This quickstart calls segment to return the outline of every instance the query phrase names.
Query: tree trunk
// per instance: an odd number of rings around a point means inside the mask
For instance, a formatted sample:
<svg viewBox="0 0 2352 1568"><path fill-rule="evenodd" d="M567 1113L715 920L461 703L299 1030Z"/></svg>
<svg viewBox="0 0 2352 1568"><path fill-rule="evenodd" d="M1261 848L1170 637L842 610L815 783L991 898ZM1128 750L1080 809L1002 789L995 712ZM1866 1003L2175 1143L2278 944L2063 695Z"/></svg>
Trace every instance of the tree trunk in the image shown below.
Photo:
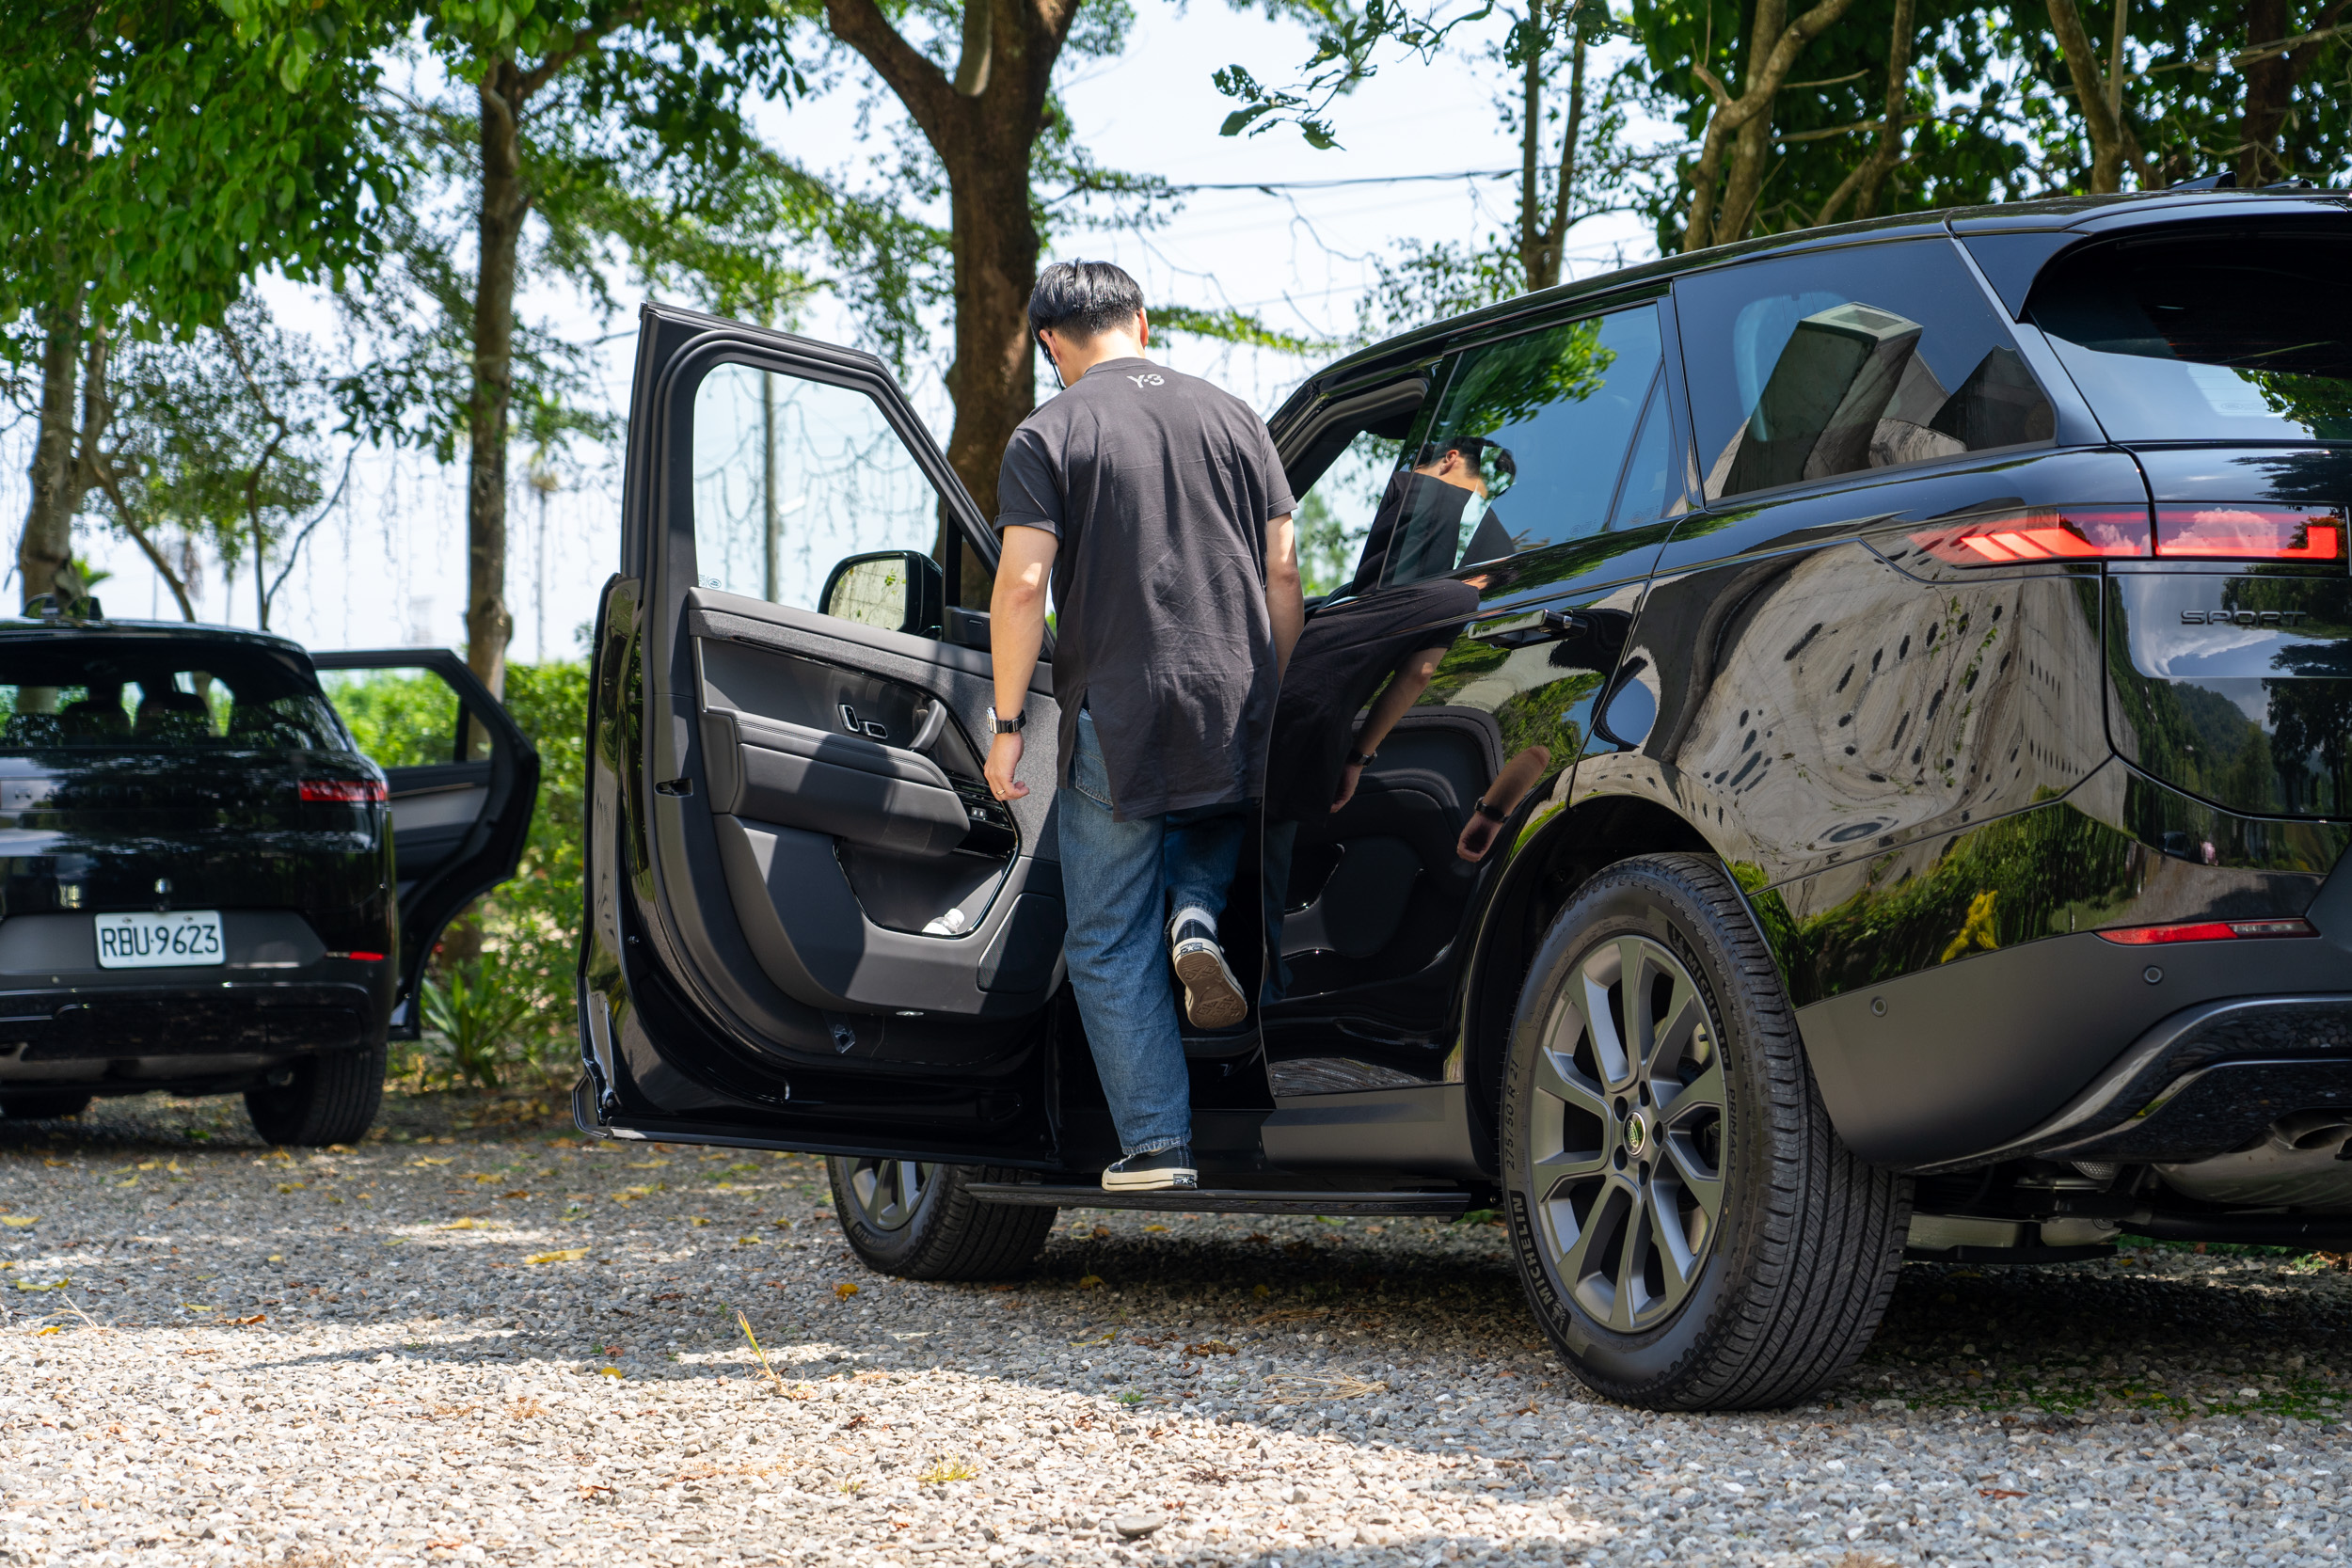
<svg viewBox="0 0 2352 1568"><path fill-rule="evenodd" d="M985 514L993 515L999 465L1012 434L1035 407L1036 362L1026 325L1026 306L1037 277L1041 240L1032 218L1029 191L1029 136L1024 126L983 127L948 159L955 309L955 357L946 376L956 413L946 452L949 463ZM962 551L962 604L987 605L993 578L976 552Z"/></svg>
<svg viewBox="0 0 2352 1568"><path fill-rule="evenodd" d="M1807 44L1843 16L1852 0L1823 0L1792 21L1786 21L1785 0L1757 0L1752 26L1749 67L1737 99L1703 63L1695 68L1716 101L1702 138L1700 155L1692 172L1692 194L1682 248L1686 254L1737 239L1745 234L1770 163L1772 111L1777 93ZM1730 180L1718 196L1727 156L1732 164Z"/></svg>
<svg viewBox="0 0 2352 1568"><path fill-rule="evenodd" d="M508 645L514 623L504 594L507 552L507 436L513 375L512 345L519 238L529 204L521 175L518 119L523 92L522 73L510 59L491 68L480 85L482 183L478 218L479 269L474 303L472 388L468 409L469 438L467 654L469 666L494 695L502 695Z"/></svg>
<svg viewBox="0 0 2352 1568"><path fill-rule="evenodd" d="M1034 408L1036 371L1025 306L1036 277L1040 240L1031 213L1030 166L1043 125L1051 76L1075 10L1076 0L969 0L989 8L988 16L962 15L960 59L952 76L906 41L874 0L824 0L829 28L866 60L904 105L946 173L950 194L950 250L954 274L955 356L946 377L955 414L946 454L951 467L984 514L993 513L1001 456L1013 432ZM951 548L944 509L938 556L944 564L961 560L957 602L975 609L990 602L991 576L973 551Z"/></svg>
<svg viewBox="0 0 2352 1568"><path fill-rule="evenodd" d="M1887 81L1882 121L1873 150L1831 196L1815 220L1818 227L1836 222L1845 205L1851 200L1856 218L1875 216L1880 194L1888 176L1907 159L1908 71L1914 45L1915 0L1897 0L1890 28Z"/></svg>
<svg viewBox="0 0 2352 1568"><path fill-rule="evenodd" d="M38 433L28 471L30 497L19 551L20 604L27 604L40 594L58 591L57 574L71 566L72 519L79 508L82 492L75 414L81 343L81 325L78 302L50 321L41 354L41 388Z"/></svg>
<svg viewBox="0 0 2352 1568"><path fill-rule="evenodd" d="M1520 251L1526 288L1532 292L1558 285L1564 267L1565 239L1573 218L1572 194L1585 104L1586 44L1579 39L1572 45L1569 97L1550 210L1544 215L1537 179L1543 87L1540 53L1530 57L1523 87L1521 239ZM1539 6L1531 11L1530 29L1539 29L1542 14Z"/></svg>
<svg viewBox="0 0 2352 1568"><path fill-rule="evenodd" d="M2048 13L2074 87L2078 109L2093 149L2090 185L2092 194L2120 193L2126 152L2124 128L2099 66L2096 51L2074 0L2047 0Z"/></svg>
<svg viewBox="0 0 2352 1568"><path fill-rule="evenodd" d="M2238 186L2254 187L2286 178L2286 169L2279 151L2279 138L2291 106L2299 68L2313 46L2306 45L2303 49L2272 54L2243 65L2246 86L2236 174ZM2248 47L2254 50L2294 35L2295 28L2286 0L2247 0L2246 12ZM2314 31L2328 24L2328 12L2312 25Z"/></svg>

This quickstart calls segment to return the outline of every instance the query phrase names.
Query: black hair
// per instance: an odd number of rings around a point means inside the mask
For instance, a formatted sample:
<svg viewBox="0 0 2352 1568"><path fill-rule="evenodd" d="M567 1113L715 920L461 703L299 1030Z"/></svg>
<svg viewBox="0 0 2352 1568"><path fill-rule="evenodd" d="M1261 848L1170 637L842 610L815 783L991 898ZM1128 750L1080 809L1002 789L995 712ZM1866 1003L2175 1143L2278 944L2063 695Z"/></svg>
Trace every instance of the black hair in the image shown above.
<svg viewBox="0 0 2352 1568"><path fill-rule="evenodd" d="M1027 318L1032 338L1048 327L1088 339L1132 322L1145 305L1142 291L1132 277L1113 262L1084 261L1053 263L1042 271L1027 303Z"/></svg>
<svg viewBox="0 0 2352 1568"><path fill-rule="evenodd" d="M1516 461L1509 450L1487 438L1476 436L1425 441L1412 466L1418 467L1438 464L1448 451L1459 451L1471 465L1490 479L1497 477L1516 478Z"/></svg>

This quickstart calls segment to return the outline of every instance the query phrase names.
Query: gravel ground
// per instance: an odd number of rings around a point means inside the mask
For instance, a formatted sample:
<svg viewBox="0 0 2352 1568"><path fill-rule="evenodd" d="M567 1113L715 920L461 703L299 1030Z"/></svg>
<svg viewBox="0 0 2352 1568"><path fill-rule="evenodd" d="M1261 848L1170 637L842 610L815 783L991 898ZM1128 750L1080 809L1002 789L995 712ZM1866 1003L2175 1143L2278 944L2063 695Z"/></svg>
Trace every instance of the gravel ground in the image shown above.
<svg viewBox="0 0 2352 1568"><path fill-rule="evenodd" d="M281 1155L259 1146L231 1102L107 1101L79 1121L0 1131L0 1563L419 1562L972 1563L1767 1562L2338 1563L2344 1549L2352 1277L2324 1260L2149 1249L2106 1263L2037 1270L1907 1269L1886 1331L1849 1384L1813 1407L1766 1416L1662 1417L1595 1403L1559 1372L1527 1319L1495 1225L1065 1213L1035 1278L1013 1288L917 1286L865 1274L838 1242L818 1162L801 1157L593 1144L536 1128L458 1131L478 1116L395 1107L384 1135L350 1152Z"/></svg>

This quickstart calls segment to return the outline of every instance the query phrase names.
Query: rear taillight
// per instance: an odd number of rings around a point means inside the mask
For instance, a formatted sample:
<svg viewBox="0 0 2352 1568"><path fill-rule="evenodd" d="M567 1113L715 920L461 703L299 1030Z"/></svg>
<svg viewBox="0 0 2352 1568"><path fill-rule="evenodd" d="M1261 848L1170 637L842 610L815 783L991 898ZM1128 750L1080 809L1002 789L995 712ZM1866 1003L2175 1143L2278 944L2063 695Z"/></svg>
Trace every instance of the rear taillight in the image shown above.
<svg viewBox="0 0 2352 1568"><path fill-rule="evenodd" d="M2151 945L2181 942L2270 938L2309 937L2319 934L2307 921L2297 918L2151 926L2101 930L2095 934L2109 942L2128 945Z"/></svg>
<svg viewBox="0 0 2352 1568"><path fill-rule="evenodd" d="M372 779L307 779L300 782L300 800L306 803L369 804L384 804L388 799L383 781Z"/></svg>
<svg viewBox="0 0 2352 1568"><path fill-rule="evenodd" d="M2336 562L2344 559L2345 519L2341 510L2272 505L2165 505L2156 507L2155 553L2159 558L2242 561Z"/></svg>
<svg viewBox="0 0 2352 1568"><path fill-rule="evenodd" d="M1912 533L1913 543L1943 562L1963 566L1992 566L2058 560L2148 557L2152 541L2148 508L2118 505L2041 509L1982 516L1944 528Z"/></svg>
<svg viewBox="0 0 2352 1568"><path fill-rule="evenodd" d="M1982 567L2067 560L2149 559L2248 562L2331 562L2344 560L2348 529L2343 510L2282 505L2166 504L2155 508L2152 526L2149 508L2137 505L2050 508L1995 515L1911 534L1913 544L1949 564Z"/></svg>

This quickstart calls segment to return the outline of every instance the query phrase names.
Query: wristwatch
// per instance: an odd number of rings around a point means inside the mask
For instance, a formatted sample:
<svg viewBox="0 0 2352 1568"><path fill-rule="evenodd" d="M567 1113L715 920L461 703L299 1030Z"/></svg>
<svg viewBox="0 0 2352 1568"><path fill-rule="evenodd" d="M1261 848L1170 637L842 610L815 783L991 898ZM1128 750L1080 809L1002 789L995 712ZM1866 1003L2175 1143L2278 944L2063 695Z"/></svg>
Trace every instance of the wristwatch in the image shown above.
<svg viewBox="0 0 2352 1568"><path fill-rule="evenodd" d="M999 735L1019 733L1025 728L1027 721L1025 709L1009 720L1000 717L992 706L987 711L993 734Z"/></svg>
<svg viewBox="0 0 2352 1568"><path fill-rule="evenodd" d="M1376 757L1376 752L1370 752L1351 750L1346 760L1346 766L1361 768Z"/></svg>

